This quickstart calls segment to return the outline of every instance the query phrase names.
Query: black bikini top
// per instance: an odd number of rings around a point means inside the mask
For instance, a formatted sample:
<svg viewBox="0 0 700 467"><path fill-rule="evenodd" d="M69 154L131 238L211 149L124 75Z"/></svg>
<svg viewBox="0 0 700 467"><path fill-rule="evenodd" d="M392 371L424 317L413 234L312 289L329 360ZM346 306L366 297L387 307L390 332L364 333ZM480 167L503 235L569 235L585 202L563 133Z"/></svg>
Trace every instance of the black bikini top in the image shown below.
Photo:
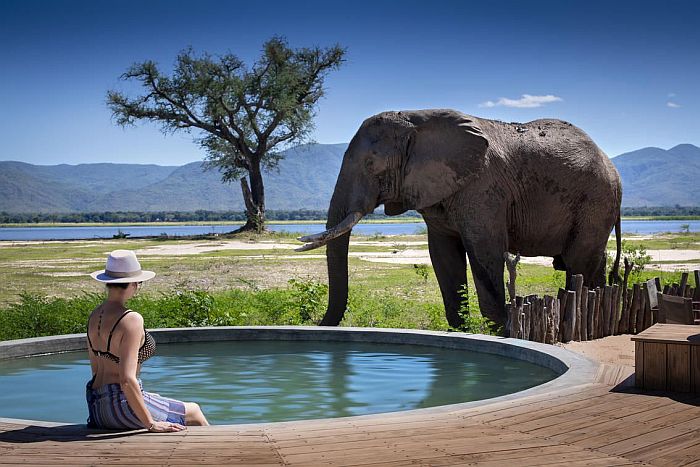
<svg viewBox="0 0 700 467"><path fill-rule="evenodd" d="M95 350L92 345L88 331L87 336L89 345L94 355L108 359L118 364L120 362L120 358L110 352L110 348L112 336L113 333L122 318L133 310L126 310L117 320L109 333L106 351ZM141 364L154 355L156 346L155 340L149 332L144 328L144 344L139 348L137 362Z"/></svg>

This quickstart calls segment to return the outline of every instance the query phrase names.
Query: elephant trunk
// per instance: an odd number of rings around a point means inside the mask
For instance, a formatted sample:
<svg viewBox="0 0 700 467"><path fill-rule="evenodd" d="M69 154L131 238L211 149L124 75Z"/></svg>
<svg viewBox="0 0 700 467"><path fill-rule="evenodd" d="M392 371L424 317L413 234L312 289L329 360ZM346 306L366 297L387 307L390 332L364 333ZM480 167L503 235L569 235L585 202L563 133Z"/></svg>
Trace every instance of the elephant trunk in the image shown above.
<svg viewBox="0 0 700 467"><path fill-rule="evenodd" d="M326 251L328 272L329 290L328 307L323 319L319 324L323 326L337 326L343 318L347 306L348 296L348 255L351 225L347 230L331 239L326 241L327 245ZM329 231L342 224L349 219L354 220L353 226L362 217L361 213L353 212L346 216L331 203L327 224Z"/></svg>

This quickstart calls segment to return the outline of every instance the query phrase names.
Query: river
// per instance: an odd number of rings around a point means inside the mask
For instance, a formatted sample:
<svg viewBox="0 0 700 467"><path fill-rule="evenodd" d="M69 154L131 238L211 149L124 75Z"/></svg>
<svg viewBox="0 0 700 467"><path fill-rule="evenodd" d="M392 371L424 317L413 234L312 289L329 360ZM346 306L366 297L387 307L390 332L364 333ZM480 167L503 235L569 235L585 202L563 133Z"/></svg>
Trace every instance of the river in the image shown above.
<svg viewBox="0 0 700 467"><path fill-rule="evenodd" d="M131 237L158 236L165 234L169 236L181 236L207 234L219 234L229 232L239 226L233 225L134 225L130 226L108 226L92 227L78 226L44 227L0 227L0 241L56 240L79 239L110 239L121 231ZM656 234L666 232L680 232L683 225L688 225L690 232L700 232L700 220L665 220L661 221L653 220L622 220L622 233L647 234ZM422 221L413 223L361 223L354 227L353 233L357 235L407 235L425 232L425 225ZM318 232L324 229L323 224L281 224L269 223L268 228L274 231L298 232L306 234Z"/></svg>

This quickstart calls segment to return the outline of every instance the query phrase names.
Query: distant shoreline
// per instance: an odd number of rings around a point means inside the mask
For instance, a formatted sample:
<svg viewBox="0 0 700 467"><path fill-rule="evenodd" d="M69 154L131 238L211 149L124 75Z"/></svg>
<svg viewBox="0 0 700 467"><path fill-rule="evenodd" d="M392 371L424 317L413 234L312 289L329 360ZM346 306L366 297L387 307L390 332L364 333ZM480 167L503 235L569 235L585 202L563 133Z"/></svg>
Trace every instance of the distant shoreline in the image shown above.
<svg viewBox="0 0 700 467"><path fill-rule="evenodd" d="M0 224L0 228L65 227L115 227L138 226L170 226L193 225L209 226L210 225L224 225L239 226L245 223L242 221L180 221L178 222L117 222L113 223L103 222L69 223L4 223ZM622 219L628 221L681 221L686 220L693 221L700 220L700 216L623 216ZM368 224L383 224L412 223L423 222L422 217L398 217L389 219L376 219L362 220L361 223ZM268 220L266 224L325 224L327 220Z"/></svg>
<svg viewBox="0 0 700 467"><path fill-rule="evenodd" d="M109 223L105 222L99 223L95 222L77 223L4 223L0 224L0 228L64 227L115 227L138 226L181 226L185 225L204 226L223 225L240 226L244 224L244 221L180 221L176 222L121 222ZM423 217L399 217L391 219L366 219L359 222L365 224L387 224L418 223L423 222ZM268 220L266 224L290 225L295 224L325 224L327 220Z"/></svg>

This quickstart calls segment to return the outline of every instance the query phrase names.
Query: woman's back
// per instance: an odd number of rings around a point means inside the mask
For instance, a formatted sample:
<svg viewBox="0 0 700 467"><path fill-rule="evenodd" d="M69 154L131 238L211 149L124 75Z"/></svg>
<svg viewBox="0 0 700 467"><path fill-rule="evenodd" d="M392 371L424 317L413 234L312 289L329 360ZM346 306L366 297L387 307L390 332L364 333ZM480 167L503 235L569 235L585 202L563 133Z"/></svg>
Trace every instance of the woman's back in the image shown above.
<svg viewBox="0 0 700 467"><path fill-rule="evenodd" d="M106 301L92 312L89 318L87 334L89 347L88 351L94 376L93 387L97 388L106 384L119 383L121 378L119 364L122 353L122 343L125 332L129 332L129 326L125 326L127 320L137 319L137 314L119 305ZM141 337L142 344L145 337Z"/></svg>

